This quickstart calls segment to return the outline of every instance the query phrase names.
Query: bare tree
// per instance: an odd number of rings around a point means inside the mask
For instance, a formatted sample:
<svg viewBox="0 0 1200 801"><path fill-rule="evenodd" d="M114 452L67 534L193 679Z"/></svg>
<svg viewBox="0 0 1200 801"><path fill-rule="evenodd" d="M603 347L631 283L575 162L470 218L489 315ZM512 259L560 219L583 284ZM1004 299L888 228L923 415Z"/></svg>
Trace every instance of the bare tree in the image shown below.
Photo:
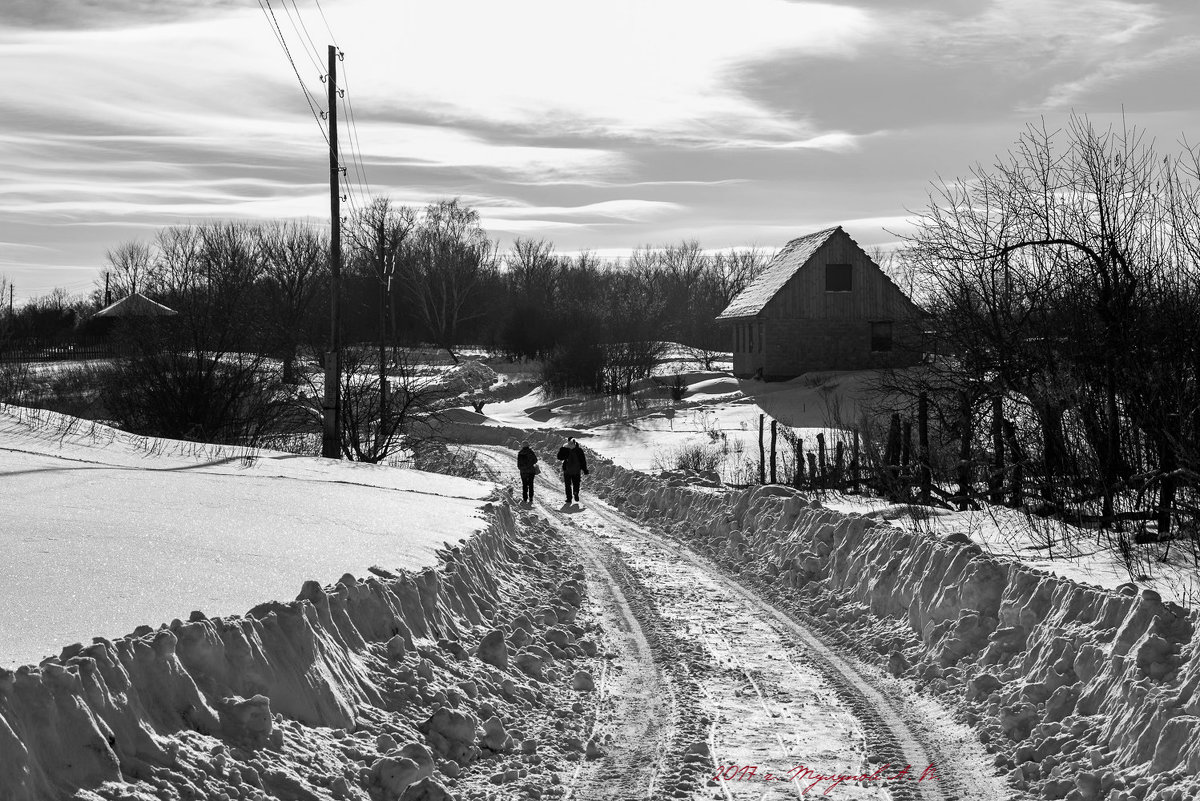
<svg viewBox="0 0 1200 801"><path fill-rule="evenodd" d="M311 226L291 221L280 221L263 226L258 233L262 260L265 295L265 312L270 329L269 338L282 359L282 380L286 385L297 384L296 362L299 349L309 336L318 297L328 280L328 239Z"/></svg>
<svg viewBox="0 0 1200 801"><path fill-rule="evenodd" d="M936 185L902 256L913 267L936 320L942 351L954 355L943 362L961 390L965 380L977 393L1027 405L1037 423L1043 500L1061 513L1066 504L1100 500L1099 522L1106 527L1117 521L1117 496L1147 490L1147 483L1176 472L1178 447L1195 439L1199 422L1189 419L1196 402L1151 389L1167 379L1193 388L1197 331L1183 310L1195 297L1197 261L1190 245L1198 239L1195 172L1188 175L1187 164L1200 164L1200 154L1190 151L1184 159L1160 156L1135 127L1097 129L1085 118L1073 116L1064 131L1030 125L1010 154L989 169L975 167L967 180ZM1158 453L1157 465L1147 464L1147 455Z"/></svg>
<svg viewBox="0 0 1200 801"><path fill-rule="evenodd" d="M168 227L158 230L155 239L157 254L156 272L158 290L164 302L173 308L191 295L201 281L199 256L202 243L200 229L195 226L185 225Z"/></svg>
<svg viewBox="0 0 1200 801"><path fill-rule="evenodd" d="M369 369L372 358L365 349L348 349L343 356L341 442L342 452L349 460L378 463L403 450L416 450L425 441L436 436L441 411L454 393L439 377L419 370L405 350L392 347L388 358L393 374L395 386L388 392L380 392L380 375Z"/></svg>
<svg viewBox="0 0 1200 801"><path fill-rule="evenodd" d="M479 302L481 289L497 268L497 248L480 226L478 213L454 200L433 203L425 208L406 252L400 278L416 304L416 309L430 335L457 362L458 335L463 324L483 315L485 309Z"/></svg>
<svg viewBox="0 0 1200 801"><path fill-rule="evenodd" d="M352 248L352 257L358 261L364 272L373 274L378 283L378 387L381 395L381 403L386 409L390 404L386 396L389 387L388 374L387 343L395 344L395 319L394 286L404 248L415 225L415 214L410 207L395 207L388 197L379 197L355 214L347 230Z"/></svg>
<svg viewBox="0 0 1200 801"><path fill-rule="evenodd" d="M108 266L102 273L102 278L107 277L110 284L110 291L114 291L122 297L139 292L144 294L155 290L155 254L152 245L138 240L132 240L119 244L114 248L107 250L105 256Z"/></svg>

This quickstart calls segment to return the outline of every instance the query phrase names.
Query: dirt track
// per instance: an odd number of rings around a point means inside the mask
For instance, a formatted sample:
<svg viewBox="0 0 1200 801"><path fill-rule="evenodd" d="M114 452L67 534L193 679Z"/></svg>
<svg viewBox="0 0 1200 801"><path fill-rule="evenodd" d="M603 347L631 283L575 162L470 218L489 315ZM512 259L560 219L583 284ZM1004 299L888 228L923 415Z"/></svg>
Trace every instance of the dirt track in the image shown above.
<svg viewBox="0 0 1200 801"><path fill-rule="evenodd" d="M563 778L568 799L682 798L769 799L822 795L842 798L989 801L1013 794L988 766L986 754L945 711L828 642L818 627L765 601L711 561L672 540L633 521L589 493L586 479L582 507L564 507L556 474L539 477L535 510L550 519L574 544L588 576L590 594L609 638L609 665L597 688L602 697L592 735L604 752ZM488 448L503 480L514 480L511 450ZM873 777L859 782L818 777L837 775ZM726 781L712 778L731 765L738 766Z"/></svg>

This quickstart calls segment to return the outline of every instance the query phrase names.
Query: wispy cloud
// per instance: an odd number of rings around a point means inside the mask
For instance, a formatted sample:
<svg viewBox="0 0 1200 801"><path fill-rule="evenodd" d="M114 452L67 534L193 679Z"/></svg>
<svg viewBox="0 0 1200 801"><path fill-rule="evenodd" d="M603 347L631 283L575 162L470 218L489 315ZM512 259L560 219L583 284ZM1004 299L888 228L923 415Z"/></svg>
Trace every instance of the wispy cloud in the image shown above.
<svg viewBox="0 0 1200 801"><path fill-rule="evenodd" d="M105 27L109 28L149 21L162 21L200 16L218 11L253 6L257 0L6 0L3 19L6 26L51 29L55 30Z"/></svg>
<svg viewBox="0 0 1200 801"><path fill-rule="evenodd" d="M861 242L891 241L882 229L922 202L927 181L1003 151L1030 118L1074 110L1097 115L1139 105L1175 126L1200 127L1200 110L1178 81L1200 69L1200 7L1160 0L910 0L868 0L699 2L695 0L446 0L321 0L346 56L338 70L356 114L341 119L351 205L365 190L349 151L359 146L371 190L414 205L453 195L475 204L498 235L547 235L563 249L625 249L637 242L698 238L710 248L756 243L769 247L829 222L849 222ZM257 0L8 0L0 24L0 70L21 78L0 89L0 263L6 273L29 274L18 286L41 286L44 275L90 275L109 246L167 223L211 217L324 216L327 145L299 84L304 83L318 112L324 110L325 27L311 0L271 2L301 79L294 75Z"/></svg>

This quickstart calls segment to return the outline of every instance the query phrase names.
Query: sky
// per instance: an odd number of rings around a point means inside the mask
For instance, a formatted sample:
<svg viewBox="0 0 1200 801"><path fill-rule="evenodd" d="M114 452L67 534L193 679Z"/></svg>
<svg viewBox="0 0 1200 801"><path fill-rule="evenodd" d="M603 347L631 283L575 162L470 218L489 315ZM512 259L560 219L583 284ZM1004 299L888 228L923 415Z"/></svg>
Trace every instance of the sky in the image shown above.
<svg viewBox="0 0 1200 801"><path fill-rule="evenodd" d="M327 44L340 47L339 136L347 169L344 211L380 194L413 206L456 196L475 208L503 249L519 236L549 239L561 253L591 250L606 256L693 238L707 249L754 246L771 252L798 235L840 224L863 246L892 247L927 201L931 181L953 179L1007 151L1030 122L1061 128L1074 111L1105 125L1123 115L1168 151L1200 138L1200 95L1190 90L1200 72L1200 4L1150 0L719 0L269 0L156 0L1 0L0 18L0 163L0 274L14 286L17 303L59 287L83 293L95 287L107 250L170 225L221 219L305 218L328 225L328 144L301 83L324 111Z"/></svg>

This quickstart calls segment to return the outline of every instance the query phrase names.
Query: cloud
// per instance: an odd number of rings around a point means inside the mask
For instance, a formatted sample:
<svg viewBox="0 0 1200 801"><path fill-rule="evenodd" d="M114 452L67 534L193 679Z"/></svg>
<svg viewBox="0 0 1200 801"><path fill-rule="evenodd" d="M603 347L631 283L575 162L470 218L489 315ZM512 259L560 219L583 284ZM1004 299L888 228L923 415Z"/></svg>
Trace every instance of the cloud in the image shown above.
<svg viewBox="0 0 1200 801"><path fill-rule="evenodd" d="M221 10L253 6L257 0L5 0L4 23L9 26L60 30L110 28L136 23L157 22L195 17Z"/></svg>
<svg viewBox="0 0 1200 801"><path fill-rule="evenodd" d="M1164 9L1153 3L1106 0L1084 4L1071 0L988 0L980 2L873 3L870 12L873 24L865 29L870 35L851 60L824 53L792 53L740 65L734 76L741 90L767 108L806 122L818 130L863 134L929 125L964 125L1065 108L1085 97L1088 89L1113 82L1142 65L1175 58L1187 50L1183 42L1162 39L1172 33ZM1104 98L1109 109L1119 107L1120 98Z"/></svg>
<svg viewBox="0 0 1200 801"><path fill-rule="evenodd" d="M744 61L794 52L850 58L874 31L869 17L857 9L822 3L786 3L775 0L745 0L736 4L697 3L693 0L615 0L601 4L563 3L556 0L527 0L522 2L402 3L376 26L358 32L353 46L346 45L353 88L371 100L397 110L414 105L452 123L479 120L583 137L594 136L670 140L685 145L743 138L807 139L822 133L778 117L729 85L728 71ZM360 0L345 4L348 14L367 10ZM386 84L362 79L387 73L395 77Z"/></svg>
<svg viewBox="0 0 1200 801"><path fill-rule="evenodd" d="M561 248L625 249L637 242L698 238L709 248L758 242L772 248L805 231L848 220L860 242L891 241L881 227L923 198L928 180L1005 150L1030 118L1045 113L1056 126L1068 107L1093 115L1139 106L1171 133L1197 124L1197 111L1178 79L1200 69L1200 6L1131 0L911 0L830 0L823 2L672 0L504 0L321 0L346 57L337 67L355 114L342 107L341 138L356 202L364 189L348 156L359 145L371 191L411 205L461 195L500 233L553 234ZM46 251L0 245L3 270L28 269L17 290L61 269L91 270L111 245L168 223L212 217L325 216L328 147L299 82L324 111L325 27L311 0L272 2L300 76L298 81L256 0L9 0L0 28L0 70L21 77L0 90L6 120L0 135L0 241L45 245ZM287 9L303 14L312 44Z"/></svg>

